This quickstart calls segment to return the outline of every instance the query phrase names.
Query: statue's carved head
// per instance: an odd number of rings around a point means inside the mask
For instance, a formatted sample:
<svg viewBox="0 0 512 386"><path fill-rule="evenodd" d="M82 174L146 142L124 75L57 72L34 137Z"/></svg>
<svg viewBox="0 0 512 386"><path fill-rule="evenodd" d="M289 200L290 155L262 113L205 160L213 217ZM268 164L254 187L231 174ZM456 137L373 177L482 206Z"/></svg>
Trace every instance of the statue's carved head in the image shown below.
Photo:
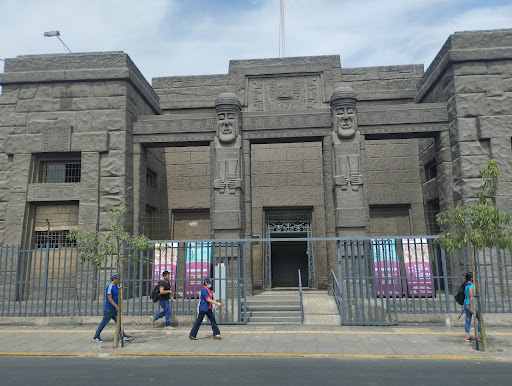
<svg viewBox="0 0 512 386"><path fill-rule="evenodd" d="M348 139L354 137L357 129L356 99L356 95L354 91L351 87L343 86L335 89L330 99L333 127L333 131L335 131L340 139Z"/></svg>
<svg viewBox="0 0 512 386"><path fill-rule="evenodd" d="M217 136L220 143L226 145L234 143L237 137L240 133L241 122L240 115L241 105L236 95L232 93L221 93L215 101L215 106L217 114Z"/></svg>

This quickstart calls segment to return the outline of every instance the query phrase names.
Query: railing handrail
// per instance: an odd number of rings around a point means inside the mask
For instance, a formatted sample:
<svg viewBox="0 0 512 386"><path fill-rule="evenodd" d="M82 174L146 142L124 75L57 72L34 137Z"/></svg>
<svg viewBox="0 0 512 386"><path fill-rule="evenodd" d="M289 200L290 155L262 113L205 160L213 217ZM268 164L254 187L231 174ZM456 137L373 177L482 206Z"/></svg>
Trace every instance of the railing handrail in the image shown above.
<svg viewBox="0 0 512 386"><path fill-rule="evenodd" d="M341 301L340 296L341 298L340 289L339 283L337 279L337 278L333 269L331 269L332 284L333 296L338 309L338 312L340 316L341 320L344 320L342 319L343 317L341 311Z"/></svg>
<svg viewBox="0 0 512 386"><path fill-rule="evenodd" d="M298 269L299 287L299 296L300 302L301 320L301 324L305 323L304 322L304 314L303 303L302 288L301 273L300 269Z"/></svg>

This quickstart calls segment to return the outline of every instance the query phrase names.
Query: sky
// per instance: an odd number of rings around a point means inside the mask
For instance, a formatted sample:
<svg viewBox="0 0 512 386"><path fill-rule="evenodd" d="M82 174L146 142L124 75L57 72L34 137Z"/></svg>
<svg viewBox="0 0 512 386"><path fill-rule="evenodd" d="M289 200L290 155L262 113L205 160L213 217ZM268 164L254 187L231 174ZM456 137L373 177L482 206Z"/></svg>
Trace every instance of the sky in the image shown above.
<svg viewBox="0 0 512 386"><path fill-rule="evenodd" d="M66 47L55 37L43 37L45 31L60 31L62 41L74 52L123 51L128 54L149 82L155 77L227 73L230 60L270 58L280 57L280 0L48 0L0 0L0 59L13 58L20 55L67 53ZM361 67L404 64L424 64L426 69L449 36L458 31L512 28L512 0L284 0L285 36L285 56L339 55L342 67ZM0 73L4 63L0 60Z"/></svg>

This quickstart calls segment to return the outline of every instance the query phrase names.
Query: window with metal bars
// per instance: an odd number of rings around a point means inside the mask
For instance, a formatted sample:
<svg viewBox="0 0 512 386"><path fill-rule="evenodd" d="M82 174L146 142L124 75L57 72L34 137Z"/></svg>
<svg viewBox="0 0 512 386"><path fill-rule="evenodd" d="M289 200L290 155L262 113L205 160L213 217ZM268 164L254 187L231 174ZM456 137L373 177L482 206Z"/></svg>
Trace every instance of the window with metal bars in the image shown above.
<svg viewBox="0 0 512 386"><path fill-rule="evenodd" d="M50 248L65 247L75 246L77 244L73 241L68 239L69 230L62 230L60 231L35 231L35 246L39 248L45 247L48 240Z"/></svg>
<svg viewBox="0 0 512 386"><path fill-rule="evenodd" d="M40 164L39 183L75 183L80 182L81 176L81 161L73 160L67 161L41 161Z"/></svg>

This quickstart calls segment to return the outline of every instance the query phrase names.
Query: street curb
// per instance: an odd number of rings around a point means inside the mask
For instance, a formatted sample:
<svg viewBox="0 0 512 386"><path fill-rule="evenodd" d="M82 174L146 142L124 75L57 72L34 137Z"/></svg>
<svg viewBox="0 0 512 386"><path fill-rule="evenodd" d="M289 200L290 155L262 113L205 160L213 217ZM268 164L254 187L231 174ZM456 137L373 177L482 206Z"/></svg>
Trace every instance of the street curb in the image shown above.
<svg viewBox="0 0 512 386"><path fill-rule="evenodd" d="M229 353L207 352L142 352L138 351L128 352L116 352L111 351L102 353L86 352L0 352L0 357L6 357L10 356L21 357L30 357L34 356L49 357L95 357L99 358L112 357L269 357L292 358L328 358L351 359L419 359L442 360L483 360L512 361L512 357L489 356L467 355L425 355L403 354L334 354L282 353Z"/></svg>

